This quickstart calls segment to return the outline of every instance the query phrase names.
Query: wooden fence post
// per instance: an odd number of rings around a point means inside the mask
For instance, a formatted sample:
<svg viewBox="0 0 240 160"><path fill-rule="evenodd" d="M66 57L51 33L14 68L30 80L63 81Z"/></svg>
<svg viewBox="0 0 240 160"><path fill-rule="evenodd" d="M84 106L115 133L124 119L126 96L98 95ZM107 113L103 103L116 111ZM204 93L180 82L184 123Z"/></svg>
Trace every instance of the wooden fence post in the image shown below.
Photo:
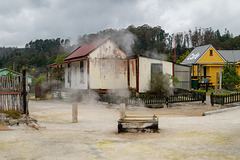
<svg viewBox="0 0 240 160"><path fill-rule="evenodd" d="M221 96L221 108L223 108L224 104L224 96Z"/></svg>
<svg viewBox="0 0 240 160"><path fill-rule="evenodd" d="M21 72L23 72L23 81L22 79L23 85L22 83L23 87L23 93L22 91L23 99L23 104L24 114L28 115L28 107L27 98L26 83L26 69L25 69Z"/></svg>
<svg viewBox="0 0 240 160"><path fill-rule="evenodd" d="M216 73L216 78L215 89L215 93L217 93L218 83L218 70Z"/></svg>
<svg viewBox="0 0 240 160"><path fill-rule="evenodd" d="M72 104L72 122L74 123L78 122L78 106L75 102L75 104Z"/></svg>
<svg viewBox="0 0 240 160"><path fill-rule="evenodd" d="M220 91L222 88L222 67L220 67L220 73L219 86Z"/></svg>
<svg viewBox="0 0 240 160"><path fill-rule="evenodd" d="M126 104L122 103L120 105L120 119L125 117L125 111L126 107L125 109L125 105Z"/></svg>
<svg viewBox="0 0 240 160"><path fill-rule="evenodd" d="M204 104L204 102L206 99L206 91L205 93L201 93L202 104Z"/></svg>
<svg viewBox="0 0 240 160"><path fill-rule="evenodd" d="M165 99L165 103L168 109L169 106L168 105L168 100L169 100L167 96Z"/></svg>
<svg viewBox="0 0 240 160"><path fill-rule="evenodd" d="M214 97L213 92L211 92L210 99L211 105L214 106Z"/></svg>

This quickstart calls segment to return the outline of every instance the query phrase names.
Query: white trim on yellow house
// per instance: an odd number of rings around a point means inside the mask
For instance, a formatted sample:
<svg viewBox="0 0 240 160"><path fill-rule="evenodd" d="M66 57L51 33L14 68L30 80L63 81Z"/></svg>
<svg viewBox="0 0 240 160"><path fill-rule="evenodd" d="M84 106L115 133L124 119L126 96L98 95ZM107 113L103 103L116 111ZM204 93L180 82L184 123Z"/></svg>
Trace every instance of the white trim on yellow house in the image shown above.
<svg viewBox="0 0 240 160"><path fill-rule="evenodd" d="M224 65L227 61L231 63L235 63L240 60L240 50L217 51L210 43L210 45L206 45L197 47L193 49L193 50L184 60L181 64L183 64L188 65L192 67L191 72L192 70L192 79L196 79L197 76L197 78L199 83L205 83L205 80L202 80L202 78L209 78L209 82L214 86L217 84L215 84L216 78L216 72L220 73L221 67L222 69ZM210 54L210 50L212 50L213 55L211 57ZM240 71L238 66L237 65L237 70L239 70ZM232 52L232 55L227 54ZM235 60L233 62L232 58L233 59Z"/></svg>
<svg viewBox="0 0 240 160"><path fill-rule="evenodd" d="M194 63L198 63L201 59L204 55L205 57L205 55L211 48L219 55L222 60L226 63L226 59L225 61L224 57L222 57L222 56L211 44L207 49L197 60L198 61ZM208 62L207 64L209 64ZM218 63L218 62L217 61L217 63ZM200 64L200 63L199 62L199 64ZM214 63L213 62L213 64L214 64Z"/></svg>

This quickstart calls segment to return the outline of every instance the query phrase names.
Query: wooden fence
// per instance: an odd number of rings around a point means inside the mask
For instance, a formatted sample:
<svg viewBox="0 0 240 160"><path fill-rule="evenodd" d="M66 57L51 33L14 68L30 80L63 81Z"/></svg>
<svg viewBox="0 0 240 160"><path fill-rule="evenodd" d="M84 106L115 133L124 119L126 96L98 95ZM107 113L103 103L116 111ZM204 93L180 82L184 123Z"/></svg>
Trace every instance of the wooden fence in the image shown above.
<svg viewBox="0 0 240 160"><path fill-rule="evenodd" d="M166 104L168 107L169 103L189 102L196 101L201 101L203 104L206 99L206 93L204 92L195 92L191 91L191 92L176 94L168 96L158 95L151 95L141 94L137 96L131 96L130 98L126 97L122 97L110 95L104 94L106 95L100 95L100 100L103 101L110 103L124 103L127 105L137 105L141 103L144 103L145 106L148 106L162 104Z"/></svg>
<svg viewBox="0 0 240 160"><path fill-rule="evenodd" d="M22 97L23 80L22 76L17 75L17 76L12 75L8 75L6 76L0 76L0 111L5 111L9 110L22 111L24 110L23 105L23 95Z"/></svg>
<svg viewBox="0 0 240 160"><path fill-rule="evenodd" d="M211 105L213 106L215 104L219 104L223 106L225 104L233 103L238 102L240 102L240 93L233 93L225 95L214 95L212 91L210 98L211 98Z"/></svg>
<svg viewBox="0 0 240 160"><path fill-rule="evenodd" d="M192 91L188 93L177 94L173 95L167 97L166 103L174 103L185 102L200 101L201 101L203 104L205 100L206 102L206 93L204 92L196 92Z"/></svg>

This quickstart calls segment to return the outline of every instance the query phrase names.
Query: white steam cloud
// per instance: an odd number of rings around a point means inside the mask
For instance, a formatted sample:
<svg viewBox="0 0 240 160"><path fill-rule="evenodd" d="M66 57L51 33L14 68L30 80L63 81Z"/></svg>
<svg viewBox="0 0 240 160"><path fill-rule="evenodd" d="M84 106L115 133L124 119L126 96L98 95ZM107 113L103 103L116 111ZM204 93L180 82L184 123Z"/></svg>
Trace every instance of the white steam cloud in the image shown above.
<svg viewBox="0 0 240 160"><path fill-rule="evenodd" d="M109 30L103 31L96 34L93 34L81 36L78 39L78 44L74 46L76 48L83 45L84 44L94 41L98 39L106 38L106 37L108 38L117 44L119 47L121 49L129 55L132 55L133 53L132 49L133 47L133 46L137 40L137 37L133 33L126 29L117 30L113 30L111 29Z"/></svg>
<svg viewBox="0 0 240 160"><path fill-rule="evenodd" d="M133 49L132 51L133 46L135 43L137 39L136 35L135 35L129 31L127 30L121 30L117 32L116 33L116 34L110 36L113 41L124 51L129 55L132 55L133 53Z"/></svg>
<svg viewBox="0 0 240 160"><path fill-rule="evenodd" d="M167 55L165 54L158 53L156 49L154 49L150 51L146 51L145 54L146 56L152 58L161 60L166 61L167 59Z"/></svg>

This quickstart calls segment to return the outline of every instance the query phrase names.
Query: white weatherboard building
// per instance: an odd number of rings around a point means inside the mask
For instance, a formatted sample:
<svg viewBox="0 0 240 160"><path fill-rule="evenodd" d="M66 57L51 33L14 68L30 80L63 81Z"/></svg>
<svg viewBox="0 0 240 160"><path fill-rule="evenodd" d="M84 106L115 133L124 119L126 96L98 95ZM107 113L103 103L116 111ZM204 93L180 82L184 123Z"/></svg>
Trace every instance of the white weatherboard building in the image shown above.
<svg viewBox="0 0 240 160"><path fill-rule="evenodd" d="M119 49L117 45L113 42L108 39L102 39L86 44L82 46L77 49L66 58L63 63L55 64L57 66L61 66L65 68L65 83L63 87L73 89L80 89L87 90L85 89L102 90L124 89L128 89L127 81L127 57L126 53ZM54 67L54 65L50 65L49 68Z"/></svg>
<svg viewBox="0 0 240 160"><path fill-rule="evenodd" d="M160 71L166 74L172 75L172 62L170 62L154 59L141 56L138 55L136 56L129 57L129 86L130 88L135 90L138 92L145 92L149 90L150 90L150 84L149 84L152 74L153 74Z"/></svg>
<svg viewBox="0 0 240 160"><path fill-rule="evenodd" d="M150 82L152 74L153 74L160 71L164 74L168 74L168 75L177 77L179 79L179 83L177 87L184 89L190 89L190 82L191 78L190 73L191 69L187 66L175 64L175 63L152 58L145 57L143 56L136 55L134 56L130 56L129 59L129 88L134 90L139 93L145 92L149 90L150 90Z"/></svg>
<svg viewBox="0 0 240 160"><path fill-rule="evenodd" d="M80 47L73 52L61 63L47 66L48 69L53 67L57 67L57 78L59 81L59 77L63 77L62 72L62 68L65 68L64 77L65 81L64 84L64 88L71 89L77 89L86 90L90 89L94 90L103 91L119 89L130 89L134 90L139 93L148 91L150 88L149 82L153 73L161 71L168 74L172 76L176 75L180 76L180 82L183 83L187 83L187 85L180 85L180 88L190 89L190 67L182 65L180 68L181 74L176 73L175 71L177 67L179 71L179 67L174 63L146 57L137 55L127 57L126 53L120 49L115 43L110 40L106 38L107 39L101 39L84 45ZM182 78L181 76L184 72L186 77ZM50 79L52 77L50 71Z"/></svg>

